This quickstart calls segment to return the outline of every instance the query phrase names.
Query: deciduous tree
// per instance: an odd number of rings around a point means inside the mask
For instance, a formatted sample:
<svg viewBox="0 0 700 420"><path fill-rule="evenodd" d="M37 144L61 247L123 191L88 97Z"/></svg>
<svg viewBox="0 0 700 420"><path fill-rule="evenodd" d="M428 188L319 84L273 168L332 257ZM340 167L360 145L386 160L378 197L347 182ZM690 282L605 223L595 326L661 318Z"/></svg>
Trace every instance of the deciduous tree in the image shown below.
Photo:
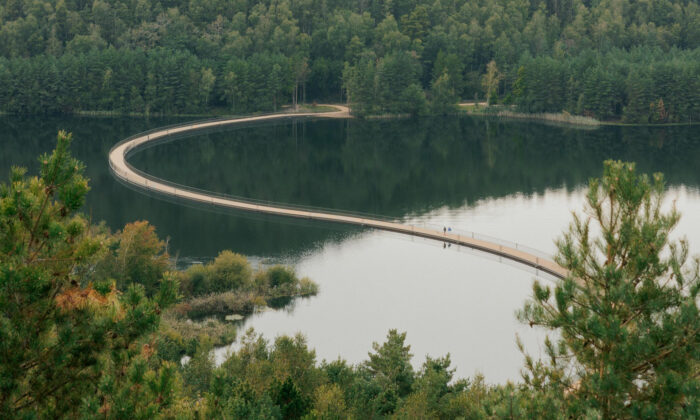
<svg viewBox="0 0 700 420"><path fill-rule="evenodd" d="M486 97L487 105L490 105L492 96L497 95L497 91L500 81L503 77L498 68L496 64L495 60L491 60L487 66L487 70L482 79L482 84Z"/></svg>

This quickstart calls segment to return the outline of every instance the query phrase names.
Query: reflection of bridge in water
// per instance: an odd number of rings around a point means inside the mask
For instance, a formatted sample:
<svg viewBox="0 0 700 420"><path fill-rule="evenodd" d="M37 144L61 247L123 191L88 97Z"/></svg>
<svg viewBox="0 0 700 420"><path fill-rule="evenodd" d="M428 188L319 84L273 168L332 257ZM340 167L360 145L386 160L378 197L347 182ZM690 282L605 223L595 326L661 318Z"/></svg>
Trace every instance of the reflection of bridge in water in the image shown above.
<svg viewBox="0 0 700 420"><path fill-rule="evenodd" d="M262 203L247 199L223 195L179 185L151 176L132 167L126 160L127 155L143 147L171 136L209 128L213 128L242 123L260 122L282 118L301 117L350 118L347 107L334 106L338 111L323 113L303 113L287 114L283 113L228 119L194 122L181 125L157 129L153 131L136 135L122 141L111 149L109 155L110 167L117 178L132 186L149 191L202 204L225 208L304 219L310 219L368 227L420 237L463 246L497 255L537 269L560 278L568 275L566 270L548 258L542 257L522 249L517 245L504 245L491 240L478 238L473 234L460 234L404 224L371 216L355 215L322 209L303 208L272 203Z"/></svg>

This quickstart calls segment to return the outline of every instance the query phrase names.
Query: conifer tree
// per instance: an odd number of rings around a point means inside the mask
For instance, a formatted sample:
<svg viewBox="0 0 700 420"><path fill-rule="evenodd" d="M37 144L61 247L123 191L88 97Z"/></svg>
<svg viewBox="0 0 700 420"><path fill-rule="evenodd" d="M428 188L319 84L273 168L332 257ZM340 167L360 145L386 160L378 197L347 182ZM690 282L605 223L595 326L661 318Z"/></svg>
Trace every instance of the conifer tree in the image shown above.
<svg viewBox="0 0 700 420"><path fill-rule="evenodd" d="M559 251L555 260L570 273L552 287L535 282L533 299L527 303L519 315L522 321L556 332L559 338L556 344L546 341L549 364L534 363L528 358L529 373L524 376L529 384L544 391L548 400L554 391L562 398L570 416L610 419L645 418L697 418L700 411L698 397L700 390L698 363L700 356L700 318L698 314L698 292L700 288L698 259L688 263L688 246L685 240L671 241L670 235L680 218L674 207L664 213L664 184L661 174L655 174L652 179L636 173L634 164L606 161L602 179L592 180L586 197L585 216L575 215L569 230L557 243Z"/></svg>
<svg viewBox="0 0 700 420"><path fill-rule="evenodd" d="M376 379L380 381L384 387L393 389L398 395L403 397L409 393L415 378L415 374L410 363L412 356L410 352L410 345L405 344L406 333L399 333L397 330L393 329L388 333L386 342L381 345L375 342L372 346L375 353L369 353L369 359L366 364L368 369Z"/></svg>
<svg viewBox="0 0 700 420"><path fill-rule="evenodd" d="M624 110L624 120L628 122L643 123L648 123L650 119L650 105L653 100L653 82L647 71L641 70L633 70L629 75L627 81L627 93L628 103Z"/></svg>
<svg viewBox="0 0 700 420"><path fill-rule="evenodd" d="M154 392L172 394L172 365L159 373L147 375L146 362L149 352L138 346L138 340L158 325L160 310L175 299L177 289L175 281L165 281L154 300L146 299L142 286L132 286L122 295L108 278L88 283L82 276L105 250L100 236L90 234L88 221L78 213L88 189L87 179L83 177L83 165L69 154L70 134L59 132L57 146L51 155L42 155L40 177L27 178L25 169L13 168L9 184L0 184L0 418L31 418L76 417L81 406L97 415L97 410L107 418L112 406L123 405L122 414L134 414L140 406L133 401L134 395L142 395L141 403L155 406L145 411L143 417L164 407L171 400L155 402ZM153 379L152 386L143 388L141 392L121 392L128 400L117 400L118 389L145 382L146 377ZM107 391L113 402L94 400L97 389Z"/></svg>

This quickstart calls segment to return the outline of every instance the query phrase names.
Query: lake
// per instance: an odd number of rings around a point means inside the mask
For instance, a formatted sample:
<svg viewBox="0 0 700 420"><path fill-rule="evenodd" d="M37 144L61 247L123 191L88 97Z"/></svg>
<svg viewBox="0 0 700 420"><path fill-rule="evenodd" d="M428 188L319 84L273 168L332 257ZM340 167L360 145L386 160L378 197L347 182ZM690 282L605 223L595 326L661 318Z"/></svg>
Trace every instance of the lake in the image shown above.
<svg viewBox="0 0 700 420"><path fill-rule="evenodd" d="M345 121L314 119L259 124L203 133L145 149L129 159L138 169L189 186L256 199L387 216L423 225L473 231L554 253L554 240L567 226L573 210L581 210L588 178L600 175L605 158L636 161L641 172L665 172L671 196L684 216L677 232L688 236L693 251L700 252L700 130L696 127L602 127L595 130L465 117L406 120ZM180 266L207 261L226 248L252 257L257 263L288 263L320 285L319 296L298 301L288 310L262 312L247 319L243 328L253 327L270 339L279 334L304 333L320 359L344 358L354 363L365 359L373 341L382 342L390 327L405 331L418 367L427 355L440 356L450 352L458 377L483 372L490 383L516 379L523 360L514 343L518 333L531 353L539 354L543 333L519 325L513 315L529 295L536 272L499 258L436 242L333 224L210 210L151 197L127 188L111 177L106 155L113 144L131 134L184 119L88 118L0 118L0 123L0 170L6 175L13 164L37 170L36 156L52 149L58 128L74 132L73 154L86 163L91 189L84 212L116 229L131 221L145 219L154 224Z"/></svg>

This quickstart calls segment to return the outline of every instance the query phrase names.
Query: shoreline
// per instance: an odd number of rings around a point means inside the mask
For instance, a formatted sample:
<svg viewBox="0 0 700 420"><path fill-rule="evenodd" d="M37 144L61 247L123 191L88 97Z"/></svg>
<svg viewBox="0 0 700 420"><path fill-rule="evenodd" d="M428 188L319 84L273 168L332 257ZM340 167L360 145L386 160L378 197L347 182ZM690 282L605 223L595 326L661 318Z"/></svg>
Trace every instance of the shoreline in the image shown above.
<svg viewBox="0 0 700 420"><path fill-rule="evenodd" d="M518 119L556 123L561 124L585 127L596 128L602 125L600 121L592 117L578 116L567 113L522 113L505 110L501 110L494 114L495 117L501 118Z"/></svg>
<svg viewBox="0 0 700 420"><path fill-rule="evenodd" d="M583 128L598 128L602 126L641 127L662 127L691 126L698 125L698 122L679 122L657 123L627 123L620 120L616 121L603 121L590 117L575 115L564 112L556 113L530 113L499 109L490 109L486 106L480 107L475 111L476 107L472 104L460 104L460 112L467 115L478 117L493 117L501 119L521 120L525 120L546 123L552 123Z"/></svg>
<svg viewBox="0 0 700 420"><path fill-rule="evenodd" d="M321 114L337 111L332 106L305 104L300 104L297 110L293 110L291 105L281 107L275 111L260 111L238 114L234 114L224 109L218 108L214 108L209 112L186 114L172 113L154 113L113 111L99 110L77 110L71 113L61 114L51 114L51 116L63 116L84 117L107 118L123 117L134 118L232 118L246 116L266 115L272 113L283 113L287 114L306 113L312 112ZM0 116L9 116L28 117L43 116L39 114L11 114L0 110Z"/></svg>
<svg viewBox="0 0 700 420"><path fill-rule="evenodd" d="M591 117L581 116L563 112L559 113L531 113L491 109L483 103L479 104L478 108L472 103L459 103L457 111L446 115L466 115L474 117L488 117L506 120L516 120L529 121L584 128L598 128L602 126L637 127L679 127L700 125L700 121L696 122L641 123L627 123L620 120L616 121L601 121ZM224 112L215 112L188 114L151 113L137 112L79 110L72 113L57 115L62 116L101 118L226 118L236 117L237 115ZM289 114L304 113L316 113L321 114L335 111L330 106L300 105L298 110L291 110L291 105L272 112ZM379 114L365 116L358 119L373 120L406 119L412 117L408 114ZM12 114L0 110L0 117L28 117L39 116L32 114ZM241 114L240 116L252 116L269 114L268 112L261 111L251 113Z"/></svg>

